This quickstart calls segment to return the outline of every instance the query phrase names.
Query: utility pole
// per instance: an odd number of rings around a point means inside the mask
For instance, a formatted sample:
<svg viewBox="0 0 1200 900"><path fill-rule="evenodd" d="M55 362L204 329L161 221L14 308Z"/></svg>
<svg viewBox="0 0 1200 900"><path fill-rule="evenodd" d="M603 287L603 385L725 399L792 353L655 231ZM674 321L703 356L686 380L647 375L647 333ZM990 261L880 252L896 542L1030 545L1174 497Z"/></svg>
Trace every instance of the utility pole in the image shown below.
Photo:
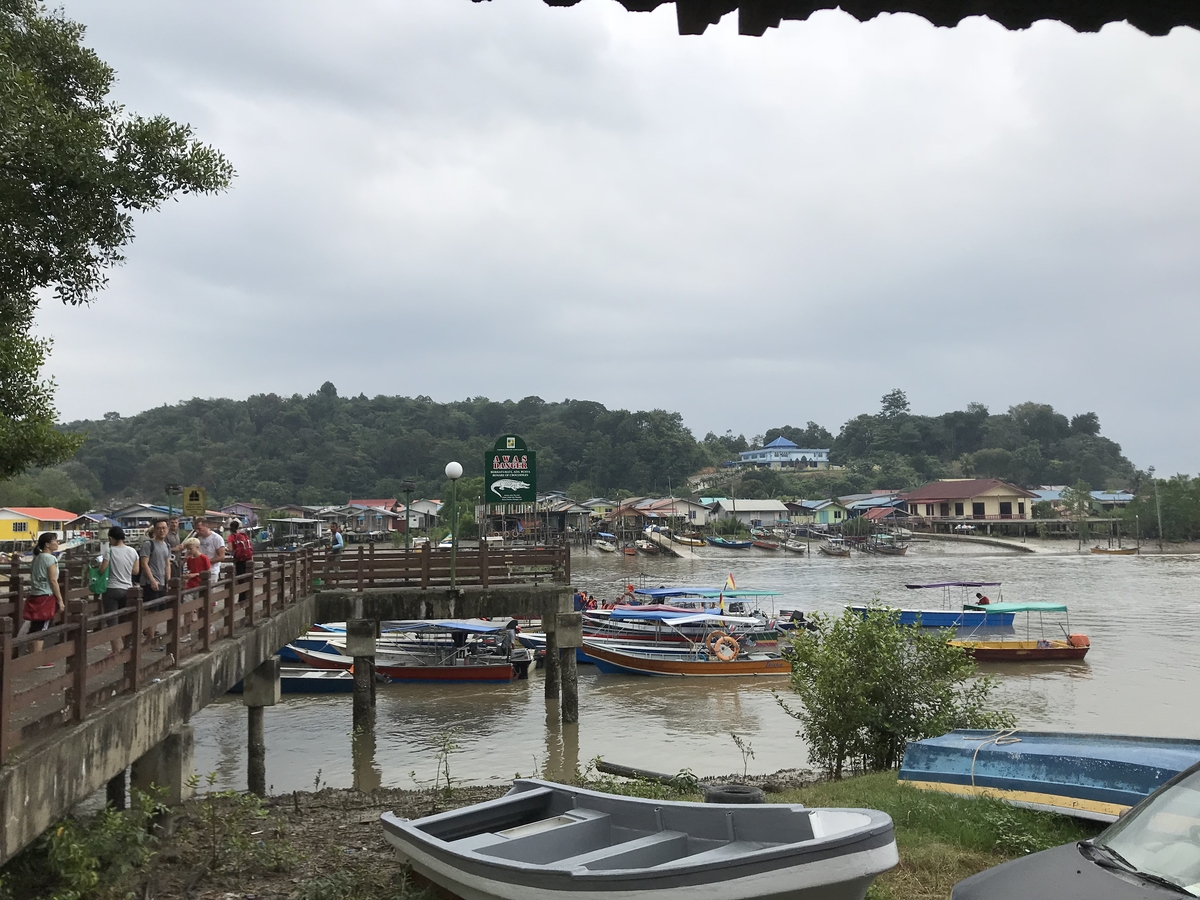
<svg viewBox="0 0 1200 900"><path fill-rule="evenodd" d="M1160 554L1164 552L1163 547L1163 528L1162 523L1161 508L1157 486L1157 481L1154 477L1155 468L1151 466L1148 471L1153 481L1154 487L1158 525L1158 544Z"/></svg>
<svg viewBox="0 0 1200 900"><path fill-rule="evenodd" d="M412 521L411 512L411 497L416 487L415 483L411 481L403 481L400 485L401 490L405 496L405 547L406 551L411 551L411 525Z"/></svg>

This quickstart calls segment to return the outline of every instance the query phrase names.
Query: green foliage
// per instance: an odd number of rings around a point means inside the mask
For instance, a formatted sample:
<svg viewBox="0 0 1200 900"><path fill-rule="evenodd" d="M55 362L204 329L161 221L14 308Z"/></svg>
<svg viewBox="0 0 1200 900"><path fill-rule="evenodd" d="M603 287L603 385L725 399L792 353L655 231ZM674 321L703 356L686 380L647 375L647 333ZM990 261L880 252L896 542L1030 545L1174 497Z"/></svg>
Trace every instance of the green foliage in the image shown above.
<svg viewBox="0 0 1200 900"><path fill-rule="evenodd" d="M281 822L269 823L270 813L261 797L251 793L211 790L192 804L196 817L189 825L206 857L204 865L208 872L227 872L238 873L248 870L285 871L294 863L294 851L287 839ZM204 779L210 789L215 783L217 776L214 771ZM193 776L189 783L194 789L199 783L199 776Z"/></svg>
<svg viewBox="0 0 1200 900"><path fill-rule="evenodd" d="M151 828L154 817L162 811L159 793L133 790L131 808L123 813L108 807L87 818L68 817L47 831L40 841L9 863L0 884L0 897L41 898L48 900L99 900L112 896L113 885L126 873L147 864L154 850L156 838Z"/></svg>
<svg viewBox="0 0 1200 900"><path fill-rule="evenodd" d="M0 339L0 478L9 478L28 467L52 465L69 457L80 446L80 436L60 433L54 428L53 381L39 377L50 343L30 333L40 291L51 289L64 303L87 303L105 283L105 269L123 260L123 249L133 238L133 213L153 210L179 193L210 193L227 187L233 170L220 153L193 140L191 129L160 116L148 119L128 114L108 97L115 72L82 44L84 27L34 0L6 0L0 8L0 179L0 320L5 323Z"/></svg>
<svg viewBox="0 0 1200 900"><path fill-rule="evenodd" d="M665 799L682 800L697 799L700 792L699 778L689 769L680 769L670 783L636 779L626 780L598 771L597 767L601 757L596 757L588 762L583 770L576 769L571 782L577 786L612 794L650 799Z"/></svg>
<svg viewBox="0 0 1200 900"><path fill-rule="evenodd" d="M450 760L453 754L460 749L458 738L461 728L454 727L442 730L436 737L433 747L436 761L435 778L431 780L417 779L415 770L410 772L410 777L415 784L428 788L435 793L439 792L447 799L453 798L456 781L451 777Z"/></svg>
<svg viewBox="0 0 1200 900"><path fill-rule="evenodd" d="M1061 492L1060 503L1065 508L1067 517L1075 521L1080 541L1087 544L1090 539L1090 529L1086 519L1094 513L1093 509L1090 485L1081 480Z"/></svg>
<svg viewBox="0 0 1200 900"><path fill-rule="evenodd" d="M1200 540L1200 479L1181 474L1168 479L1157 479L1158 502L1161 506L1163 538L1171 541ZM1155 484L1147 476L1139 487L1135 500L1120 513L1123 521L1122 528L1128 534L1133 534L1137 528L1143 537L1158 537L1158 512L1156 508Z"/></svg>
<svg viewBox="0 0 1200 900"><path fill-rule="evenodd" d="M730 737L741 754L743 761L743 780L748 776L748 769L749 761L755 757L752 744L735 733L730 731Z"/></svg>
<svg viewBox="0 0 1200 900"><path fill-rule="evenodd" d="M1014 720L1009 712L988 710L988 701L995 682L989 677L975 677L975 664L966 650L947 644L948 633L900 625L897 612L873 607L864 618L847 609L840 617L816 614L811 618L816 630L798 634L788 654L792 665L791 688L802 704L795 710L777 696L782 708L802 723L800 733L810 748L811 760L840 778L847 762L868 770L884 770L899 765L907 742L948 732L960 727L989 728L1010 727Z"/></svg>

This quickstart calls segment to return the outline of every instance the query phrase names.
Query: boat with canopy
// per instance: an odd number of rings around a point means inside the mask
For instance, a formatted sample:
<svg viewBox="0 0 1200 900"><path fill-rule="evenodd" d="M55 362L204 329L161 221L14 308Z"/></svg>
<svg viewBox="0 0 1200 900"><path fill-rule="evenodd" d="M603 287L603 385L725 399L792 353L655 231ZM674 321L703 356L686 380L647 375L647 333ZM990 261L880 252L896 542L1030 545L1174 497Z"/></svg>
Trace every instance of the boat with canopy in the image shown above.
<svg viewBox="0 0 1200 900"><path fill-rule="evenodd" d="M990 637L977 637L973 634L964 638L948 641L951 645L966 648L977 661L1000 661L1013 662L1059 660L1083 660L1091 646L1087 634L1071 633L1067 605L1059 603L1032 602L1028 603L998 603L985 606L967 604L966 610L982 610L991 613L1026 613L1026 637L1022 639L994 639ZM1063 638L1047 637L1045 633L1045 616L1051 613L1062 613L1066 624L1059 623ZM1032 617L1038 615L1039 637L1032 637Z"/></svg>
<svg viewBox="0 0 1200 900"><path fill-rule="evenodd" d="M790 664L780 654L758 650L754 642L738 630L758 625L758 619L704 612L679 615L677 611L643 609L629 611L642 621L656 624L656 640L637 650L619 649L584 635L583 650L602 673L671 676L725 677L744 675L765 675L788 676L791 672ZM655 652L657 647L682 644L686 651L667 654Z"/></svg>
<svg viewBox="0 0 1200 900"><path fill-rule="evenodd" d="M975 604L978 609L970 609L968 599L972 591L986 590L1001 587L1001 582L964 581L951 581L925 584L904 584L907 590L937 590L942 592L942 605L940 609L930 608L895 607L872 605L851 605L847 608L864 617L868 610L882 608L899 613L899 625L944 628L1008 627L1013 625L1015 613L998 611L999 603L985 605ZM960 600L953 601L952 596L955 589L960 590Z"/></svg>

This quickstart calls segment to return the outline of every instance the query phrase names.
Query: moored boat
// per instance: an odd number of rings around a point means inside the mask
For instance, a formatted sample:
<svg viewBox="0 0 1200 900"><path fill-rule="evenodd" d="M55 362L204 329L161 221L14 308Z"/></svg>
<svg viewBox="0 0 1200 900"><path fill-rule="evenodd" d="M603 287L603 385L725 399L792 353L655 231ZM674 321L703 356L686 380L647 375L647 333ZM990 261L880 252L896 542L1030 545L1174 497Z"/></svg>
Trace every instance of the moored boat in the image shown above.
<svg viewBox="0 0 1200 900"><path fill-rule="evenodd" d="M1135 555L1139 552L1137 548L1111 548L1113 547L1105 548L1095 546L1089 549L1092 554L1105 555Z"/></svg>
<svg viewBox="0 0 1200 900"><path fill-rule="evenodd" d="M412 664L398 665L376 664L376 673L385 676L394 682L511 682L514 677L513 663L503 659L479 660L465 658L456 662L427 665ZM345 656L308 651L296 648L296 655L305 663L318 669L353 672L353 658Z"/></svg>
<svg viewBox="0 0 1200 900"><path fill-rule="evenodd" d="M639 539L635 541L636 549L648 555L659 555L659 547L649 540L645 539Z"/></svg>
<svg viewBox="0 0 1200 900"><path fill-rule="evenodd" d="M999 613L1026 613L1026 638L1009 640L977 637L973 634L964 638L948 641L952 645L966 648L977 661L1014 662L1057 660L1083 660L1090 648L1090 641L1086 634L1070 632L1069 616L1063 629L1064 638L1046 638L1044 631L1044 615L1048 613L1068 613L1065 604L1035 602L1031 603L998 603L985 606L966 604L965 610L985 611L990 614ZM1037 638L1031 637L1031 619L1034 612L1039 615L1040 634Z"/></svg>
<svg viewBox="0 0 1200 900"><path fill-rule="evenodd" d="M886 556L904 556L907 552L910 545L900 542L893 534L876 534L862 544L862 549L869 553Z"/></svg>
<svg viewBox="0 0 1200 900"><path fill-rule="evenodd" d="M779 550L781 545L778 543L763 539L757 539L752 542L753 546L757 548L771 551L775 551Z"/></svg>
<svg viewBox="0 0 1200 900"><path fill-rule="evenodd" d="M726 900L862 900L873 879L899 862L890 818L882 811L845 809L814 809L789 805L726 805L625 797L533 779L518 779L505 797L411 821L386 813L381 817L385 837L413 870L451 894L472 900L523 900L534 897L586 900L682 900L711 897Z"/></svg>
<svg viewBox="0 0 1200 900"><path fill-rule="evenodd" d="M718 536L709 536L705 538L709 545L727 549L748 549L753 545L754 541L742 540L734 540L725 538Z"/></svg>
<svg viewBox="0 0 1200 900"><path fill-rule="evenodd" d="M796 540L789 539L782 545L784 550L787 551L801 554L807 552L807 545L803 542Z"/></svg>
<svg viewBox="0 0 1200 900"><path fill-rule="evenodd" d="M992 588L1001 587L999 582L941 582L926 584L905 584L907 590L942 590L943 604L941 609L896 607L881 607L874 605L852 605L846 607L864 617L869 609L882 608L898 613L898 624L906 626L918 626L932 628L1006 628L1012 626L1016 612L996 610L1000 604L971 604L961 601L954 604L951 600L951 590L958 587L966 597L968 591L977 588Z"/></svg>
<svg viewBox="0 0 1200 900"><path fill-rule="evenodd" d="M617 552L616 536L608 533L600 532L597 538L593 543L594 547L601 552L612 553Z"/></svg>
<svg viewBox="0 0 1200 900"><path fill-rule="evenodd" d="M626 545L622 550L623 554L627 556L636 556L637 548L631 545Z"/></svg>
<svg viewBox="0 0 1200 900"><path fill-rule="evenodd" d="M353 675L351 671L327 670L308 668L285 668L280 670L280 691L284 694L329 693L353 693ZM230 688L229 693L239 694L243 691L242 681ZM391 679L381 675L378 680L387 684Z"/></svg>
<svg viewBox="0 0 1200 900"><path fill-rule="evenodd" d="M850 548L839 535L830 537L818 547L819 552L827 556L838 558L848 558L851 554Z"/></svg>
<svg viewBox="0 0 1200 900"><path fill-rule="evenodd" d="M1200 761L1200 741L1192 740L1081 733L958 730L942 736L908 743L898 778L915 787L969 796L990 796L1015 805L1111 822L1179 772Z"/></svg>

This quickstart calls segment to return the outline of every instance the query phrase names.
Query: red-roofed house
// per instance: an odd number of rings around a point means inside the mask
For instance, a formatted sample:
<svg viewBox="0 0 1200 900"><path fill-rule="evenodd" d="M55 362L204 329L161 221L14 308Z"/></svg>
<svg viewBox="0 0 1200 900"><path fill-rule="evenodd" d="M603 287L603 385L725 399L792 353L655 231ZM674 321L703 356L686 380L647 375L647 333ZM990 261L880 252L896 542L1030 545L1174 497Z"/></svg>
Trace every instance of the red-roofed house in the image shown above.
<svg viewBox="0 0 1200 900"><path fill-rule="evenodd" d="M1031 518L1032 503L1038 499L1035 493L995 479L960 479L932 482L905 495L902 499L909 514L931 520L946 519L991 520L1023 520Z"/></svg>
<svg viewBox="0 0 1200 900"><path fill-rule="evenodd" d="M56 532L61 539L65 537L65 524L77 518L75 513L55 508L42 507L32 508L0 508L0 542L10 541L17 543L36 541L39 535L46 532Z"/></svg>

